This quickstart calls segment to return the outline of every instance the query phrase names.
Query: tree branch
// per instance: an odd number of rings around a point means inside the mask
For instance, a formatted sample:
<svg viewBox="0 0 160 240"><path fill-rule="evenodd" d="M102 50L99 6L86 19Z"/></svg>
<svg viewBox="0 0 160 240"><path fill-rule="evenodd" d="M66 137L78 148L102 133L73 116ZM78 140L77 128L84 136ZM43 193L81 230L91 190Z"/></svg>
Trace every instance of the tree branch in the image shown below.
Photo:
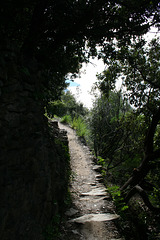
<svg viewBox="0 0 160 240"><path fill-rule="evenodd" d="M157 125L160 120L160 106L158 110L154 115L153 115L151 124L149 128L148 133L146 137L145 144L145 153L146 155L154 153L153 152L153 140Z"/></svg>
<svg viewBox="0 0 160 240"><path fill-rule="evenodd" d="M158 213L160 212L160 208L154 207L149 200L149 199L146 192L138 185L135 186L135 187L131 189L129 193L127 195L125 199L126 203L127 202L137 193L141 196L145 204L151 211L158 212Z"/></svg>
<svg viewBox="0 0 160 240"><path fill-rule="evenodd" d="M160 89L160 84L159 84L155 82L153 82L147 79L148 78L144 75L142 70L137 67L137 69L140 73L144 81L150 84L152 87ZM145 72L145 71L144 70L144 72Z"/></svg>

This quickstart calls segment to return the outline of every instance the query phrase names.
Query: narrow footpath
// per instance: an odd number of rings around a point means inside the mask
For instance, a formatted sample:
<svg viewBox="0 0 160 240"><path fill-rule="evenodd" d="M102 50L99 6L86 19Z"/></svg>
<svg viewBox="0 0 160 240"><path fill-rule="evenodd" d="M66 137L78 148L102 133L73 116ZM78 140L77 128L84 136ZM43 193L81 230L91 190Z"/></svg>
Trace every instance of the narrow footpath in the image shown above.
<svg viewBox="0 0 160 240"><path fill-rule="evenodd" d="M59 124L60 129L65 129L68 135L69 145L71 161L71 166L72 176L70 190L73 204L71 208L65 213L68 219L63 240L116 240L123 240L120 235L115 225L115 221L120 217L115 213L115 208L113 203L103 184L101 175L98 171L100 170L100 166L94 164L93 157L89 150L89 148L81 143L76 135L74 130L67 126L60 123Z"/></svg>

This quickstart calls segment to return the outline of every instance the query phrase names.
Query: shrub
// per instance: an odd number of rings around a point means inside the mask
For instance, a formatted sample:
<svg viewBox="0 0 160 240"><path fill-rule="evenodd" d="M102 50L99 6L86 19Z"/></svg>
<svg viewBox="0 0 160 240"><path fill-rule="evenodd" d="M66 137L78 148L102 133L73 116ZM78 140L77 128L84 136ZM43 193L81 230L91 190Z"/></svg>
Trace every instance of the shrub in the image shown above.
<svg viewBox="0 0 160 240"><path fill-rule="evenodd" d="M66 115L62 117L61 122L64 123L71 124L72 123L72 119L70 115Z"/></svg>
<svg viewBox="0 0 160 240"><path fill-rule="evenodd" d="M71 126L76 130L78 136L80 137L84 137L86 134L87 128L85 123L83 119L81 119L83 118L79 116L78 118L74 118Z"/></svg>

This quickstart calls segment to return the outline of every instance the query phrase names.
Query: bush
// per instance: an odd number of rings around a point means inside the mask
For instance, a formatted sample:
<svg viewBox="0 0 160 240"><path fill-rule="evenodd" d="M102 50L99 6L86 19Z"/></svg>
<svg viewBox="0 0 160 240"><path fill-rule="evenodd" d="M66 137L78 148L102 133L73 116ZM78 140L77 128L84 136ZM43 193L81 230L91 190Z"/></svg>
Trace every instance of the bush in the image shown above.
<svg viewBox="0 0 160 240"><path fill-rule="evenodd" d="M72 119L70 115L66 115L62 117L61 122L61 123L65 123L70 124L72 123Z"/></svg>
<svg viewBox="0 0 160 240"><path fill-rule="evenodd" d="M84 121L81 117L77 117L79 118L74 118L71 126L76 130L78 136L80 137L84 137L86 134L87 129L86 125Z"/></svg>
<svg viewBox="0 0 160 240"><path fill-rule="evenodd" d="M56 115L60 117L62 117L66 112L66 107L65 103L61 102L63 101L58 100L56 101L49 102L47 106L46 107L47 114L48 116L53 118L54 115Z"/></svg>

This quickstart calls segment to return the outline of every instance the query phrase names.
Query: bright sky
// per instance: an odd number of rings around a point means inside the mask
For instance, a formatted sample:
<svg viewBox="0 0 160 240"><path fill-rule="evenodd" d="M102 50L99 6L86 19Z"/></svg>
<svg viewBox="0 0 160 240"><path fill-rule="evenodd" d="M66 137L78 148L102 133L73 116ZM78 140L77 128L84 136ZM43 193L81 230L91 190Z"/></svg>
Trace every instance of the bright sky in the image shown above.
<svg viewBox="0 0 160 240"><path fill-rule="evenodd" d="M75 79L73 84L72 82L68 88L75 96L77 100L83 103L85 107L91 108L93 96L89 93L91 90L93 83L95 83L97 80L96 75L97 73L101 73L104 70L105 66L102 60L93 59L87 64L83 64L81 71L80 77Z"/></svg>
<svg viewBox="0 0 160 240"><path fill-rule="evenodd" d="M97 73L101 73L105 68L105 65L104 65L102 60L95 59L91 59L89 64L83 64L81 71L81 76L75 79L73 84L72 81L70 85L68 88L75 96L77 100L83 103L85 107L90 108L92 107L92 102L94 98L90 93L91 89L93 85L97 80L96 75ZM146 40L149 40L155 37L155 29L152 29L151 32L146 35ZM160 36L160 32L156 35L159 36Z"/></svg>

